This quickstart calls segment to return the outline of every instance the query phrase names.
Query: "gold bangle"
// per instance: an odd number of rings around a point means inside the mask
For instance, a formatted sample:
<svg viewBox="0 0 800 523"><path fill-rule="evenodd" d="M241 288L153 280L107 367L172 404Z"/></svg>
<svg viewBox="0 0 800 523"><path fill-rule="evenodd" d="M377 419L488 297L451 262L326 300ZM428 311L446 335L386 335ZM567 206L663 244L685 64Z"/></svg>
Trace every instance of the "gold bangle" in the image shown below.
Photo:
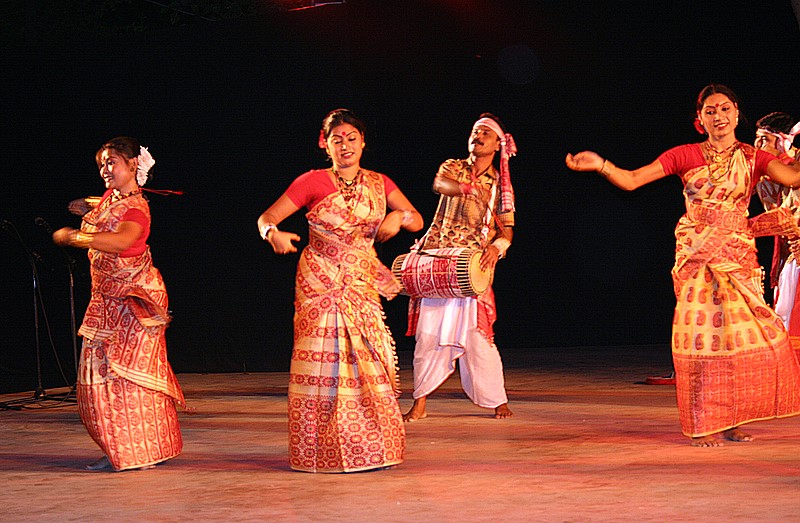
<svg viewBox="0 0 800 523"><path fill-rule="evenodd" d="M72 246L78 248L90 248L93 240L93 234L84 232L79 230L75 232L75 236L71 243Z"/></svg>
<svg viewBox="0 0 800 523"><path fill-rule="evenodd" d="M84 198L84 200L88 207L93 208L97 207L101 201L102 197L93 196L89 196L89 197Z"/></svg>
<svg viewBox="0 0 800 523"><path fill-rule="evenodd" d="M611 169L615 167L615 165L611 162L605 159L601 168L598 172L608 179L611 175L612 174Z"/></svg>

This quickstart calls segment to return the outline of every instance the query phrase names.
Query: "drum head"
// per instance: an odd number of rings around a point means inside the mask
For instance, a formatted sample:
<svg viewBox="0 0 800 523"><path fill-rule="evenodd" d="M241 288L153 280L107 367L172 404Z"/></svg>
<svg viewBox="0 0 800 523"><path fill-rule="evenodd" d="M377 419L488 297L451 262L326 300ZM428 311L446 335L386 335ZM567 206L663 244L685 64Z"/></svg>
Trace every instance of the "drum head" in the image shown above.
<svg viewBox="0 0 800 523"><path fill-rule="evenodd" d="M481 270L480 265L481 251L473 251L470 263L470 278L473 290L477 296L485 292L491 283L493 278L493 269L489 269L485 271Z"/></svg>

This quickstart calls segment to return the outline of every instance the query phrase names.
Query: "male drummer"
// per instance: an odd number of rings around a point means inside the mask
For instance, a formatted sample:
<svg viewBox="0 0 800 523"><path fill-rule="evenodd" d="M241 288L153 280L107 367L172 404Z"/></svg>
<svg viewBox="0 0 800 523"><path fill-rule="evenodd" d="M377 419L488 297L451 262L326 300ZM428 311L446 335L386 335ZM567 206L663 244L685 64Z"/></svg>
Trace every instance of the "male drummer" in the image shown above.
<svg viewBox="0 0 800 523"><path fill-rule="evenodd" d="M483 270L493 270L512 242L514 219L514 197L508 171L508 159L517 152L514 142L497 117L489 113L483 113L473 126L468 142L469 157L465 159L451 159L444 162L434 178L433 190L440 195L439 204L429 229L422 240L422 249L469 248L481 251L480 265ZM426 398L454 373L457 359L462 387L469 398L478 406L493 409L495 419L512 417L505 389L502 362L494 340L493 323L497 319L494 295L491 286L480 296L460 298L411 298L408 335L415 334L413 407L403 416L409 422L427 417ZM500 169L494 168L493 159L500 152Z"/></svg>

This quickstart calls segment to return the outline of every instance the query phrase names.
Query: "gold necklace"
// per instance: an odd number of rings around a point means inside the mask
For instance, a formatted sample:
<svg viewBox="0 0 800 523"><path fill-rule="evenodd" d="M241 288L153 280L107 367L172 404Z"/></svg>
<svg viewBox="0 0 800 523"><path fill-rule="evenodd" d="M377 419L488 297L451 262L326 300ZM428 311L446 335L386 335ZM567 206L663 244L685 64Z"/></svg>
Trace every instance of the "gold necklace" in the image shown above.
<svg viewBox="0 0 800 523"><path fill-rule="evenodd" d="M722 160L724 155L732 149L738 144L738 141L734 141L732 145L722 151L720 151L713 146L709 141L705 142L709 154L711 157L711 150L715 151L712 157L715 163L720 163Z"/></svg>
<svg viewBox="0 0 800 523"><path fill-rule="evenodd" d="M735 141L732 145L722 151L719 151L710 144L710 142L705 142L706 146L706 154L707 166L709 174L709 180L712 185L716 185L730 174L736 150L738 150L739 141ZM723 157L728 151L731 151L726 168L723 170L721 165ZM714 175L711 170L711 165L708 160L713 160L714 164L718 166L715 170L720 174ZM716 153L712 156L711 151L712 150Z"/></svg>

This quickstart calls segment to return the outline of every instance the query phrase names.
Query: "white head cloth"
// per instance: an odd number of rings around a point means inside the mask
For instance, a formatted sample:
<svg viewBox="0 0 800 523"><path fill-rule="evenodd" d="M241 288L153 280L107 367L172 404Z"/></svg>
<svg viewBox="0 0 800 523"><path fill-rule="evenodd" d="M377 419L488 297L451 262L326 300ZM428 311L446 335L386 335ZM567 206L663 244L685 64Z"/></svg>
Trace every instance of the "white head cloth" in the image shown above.
<svg viewBox="0 0 800 523"><path fill-rule="evenodd" d="M779 132L775 132L765 128L759 128L758 131L777 137L777 149L782 153L787 152L791 149L795 137L800 134L800 122L797 122L790 130L788 133Z"/></svg>
<svg viewBox="0 0 800 523"><path fill-rule="evenodd" d="M516 145L511 134L505 133L497 122L493 118L484 117L477 120L473 126L473 130L480 126L485 126L495 132L499 139L501 147L500 152L500 180L501 212L509 212L515 210L515 201L513 187L510 180L510 173L508 165L509 158L516 155L517 151Z"/></svg>

